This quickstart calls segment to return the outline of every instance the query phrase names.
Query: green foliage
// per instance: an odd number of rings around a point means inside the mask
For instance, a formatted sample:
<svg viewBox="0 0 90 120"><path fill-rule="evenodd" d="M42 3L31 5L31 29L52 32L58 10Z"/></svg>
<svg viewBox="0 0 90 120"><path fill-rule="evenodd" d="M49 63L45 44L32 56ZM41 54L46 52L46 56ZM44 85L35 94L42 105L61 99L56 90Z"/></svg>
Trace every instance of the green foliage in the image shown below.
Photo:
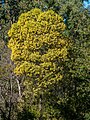
<svg viewBox="0 0 90 120"><path fill-rule="evenodd" d="M21 9L20 8L21 13L24 12L31 10L33 8L38 8L42 10L43 11L47 10L52 9L56 12L58 12L59 9L60 11L60 5L59 0L37 0L31 1L25 0L21 0L19 5Z"/></svg>
<svg viewBox="0 0 90 120"><path fill-rule="evenodd" d="M12 23L16 21L18 17L20 8L18 5L19 3L19 1L13 0L7 0L9 1L4 1L6 2L2 5L2 9L0 11L0 40L3 40L6 44L8 41L8 37L7 32L10 28Z"/></svg>
<svg viewBox="0 0 90 120"><path fill-rule="evenodd" d="M70 4L67 4L67 3L63 5L63 9L62 7L61 10L60 14L66 15L67 19L66 24L67 28L66 29L65 34L73 40L73 43L69 52L69 62L67 59L66 65L68 69L66 70L69 70L65 72L65 76L68 76L64 79L68 79L67 80L69 84L69 88L68 86L66 87L68 92L68 98L63 105L64 108L65 106L65 109L63 109L63 113L66 119L75 119L83 120L85 116L90 110L88 106L90 105L90 84L90 80L89 82L90 77L89 73L90 69L90 52L89 48L90 44L90 16L89 16L87 11L86 10L82 10L82 8L81 4L77 1L77 3L73 5L74 1L69 1ZM66 111L65 113L65 111L67 107L68 112ZM72 112L70 112L71 110ZM72 113L72 115L70 114ZM74 117L75 115L75 118Z"/></svg>
<svg viewBox="0 0 90 120"><path fill-rule="evenodd" d="M35 116L33 113L29 112L30 111L24 108L23 111L18 113L18 117L17 120L35 120L36 117Z"/></svg>
<svg viewBox="0 0 90 120"><path fill-rule="evenodd" d="M90 120L90 112L85 115L85 120Z"/></svg>

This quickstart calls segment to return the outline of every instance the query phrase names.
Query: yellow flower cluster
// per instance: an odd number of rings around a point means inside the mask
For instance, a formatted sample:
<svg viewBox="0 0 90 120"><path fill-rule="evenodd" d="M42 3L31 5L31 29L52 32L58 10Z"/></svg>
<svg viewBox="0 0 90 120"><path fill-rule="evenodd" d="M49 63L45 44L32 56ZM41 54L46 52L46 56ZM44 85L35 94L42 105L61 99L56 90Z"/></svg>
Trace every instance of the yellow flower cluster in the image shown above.
<svg viewBox="0 0 90 120"><path fill-rule="evenodd" d="M16 66L15 71L16 74L24 74L27 76L29 76L31 81L33 81L33 86L37 92L37 87L40 91L41 88L46 88L47 86L52 84L62 79L61 71L62 65L62 61L67 57L68 51L67 53L69 42L69 40L68 40L62 36L63 29L64 31L65 29L65 25L63 22L63 18L56 13L52 10L50 10L43 12L40 9L36 8L26 13L21 14L21 15L19 18L17 23L14 23L8 33L10 40L8 44L8 46L12 51L11 59L15 62Z"/></svg>

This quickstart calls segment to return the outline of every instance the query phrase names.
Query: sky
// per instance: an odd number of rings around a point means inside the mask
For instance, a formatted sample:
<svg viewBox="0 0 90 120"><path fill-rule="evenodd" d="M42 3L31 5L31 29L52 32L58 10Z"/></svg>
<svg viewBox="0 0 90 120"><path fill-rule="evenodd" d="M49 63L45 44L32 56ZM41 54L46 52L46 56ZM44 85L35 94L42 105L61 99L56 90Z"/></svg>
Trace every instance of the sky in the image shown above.
<svg viewBox="0 0 90 120"><path fill-rule="evenodd" d="M88 0L84 0L83 3L84 8L88 8L90 5L90 0L86 1Z"/></svg>

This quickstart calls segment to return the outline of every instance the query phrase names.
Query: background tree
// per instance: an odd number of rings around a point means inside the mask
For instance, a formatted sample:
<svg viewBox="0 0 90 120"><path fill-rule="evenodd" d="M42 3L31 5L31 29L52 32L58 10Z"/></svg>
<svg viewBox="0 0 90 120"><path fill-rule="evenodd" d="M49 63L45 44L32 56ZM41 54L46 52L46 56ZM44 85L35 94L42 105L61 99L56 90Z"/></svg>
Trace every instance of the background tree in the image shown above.
<svg viewBox="0 0 90 120"><path fill-rule="evenodd" d="M17 109L16 107L18 96L19 98L16 79L17 77L14 75L13 70L14 66L10 59L10 57L9 57L11 52L10 51L5 44L3 40L0 40L0 113L1 117L0 115L1 120L16 120L16 113L17 115L16 109Z"/></svg>
<svg viewBox="0 0 90 120"><path fill-rule="evenodd" d="M66 17L66 24L67 28L65 32L65 34L73 40L73 44L71 49L69 53L70 53L70 58L71 60L67 62L68 71L65 72L66 76L69 75L67 79L67 80L71 81L69 87L67 85L66 89L68 88L67 92L68 91L69 91L68 98L67 102L64 103L63 108L64 116L67 118L65 119L85 119L85 115L86 113L90 114L89 112L90 110L88 107L90 102L89 103L90 97L89 95L90 91L90 87L89 89L90 84L89 77L90 65L89 60L90 62L90 55L89 46L88 46L90 43L90 36L89 38L90 30L89 32L90 27L89 25L90 17L87 10L82 9L82 4L77 1L66 1L68 2L64 3L59 14L65 15ZM71 114L72 112L72 118L71 116L70 112ZM67 111L68 109L68 113ZM75 115L75 118L74 117Z"/></svg>
<svg viewBox="0 0 90 120"><path fill-rule="evenodd" d="M11 52L8 48L7 46L8 38L7 32L11 25L16 19L15 20L15 15L14 13L11 19L11 15L10 13L11 9L11 6L10 8L11 1L9 0L5 1L4 2L1 6L0 13L0 116L1 114L0 118L5 120L11 120L11 119L15 120L16 118L17 113L16 111L17 107L16 109L17 100L19 96L19 92L20 93L17 88L18 88L18 85L20 88L19 82L19 78L17 78L13 72L14 65L11 61L10 56ZM17 11L15 10L14 9L15 5L13 2L12 7L12 11ZM18 16L18 11L17 13L17 18Z"/></svg>

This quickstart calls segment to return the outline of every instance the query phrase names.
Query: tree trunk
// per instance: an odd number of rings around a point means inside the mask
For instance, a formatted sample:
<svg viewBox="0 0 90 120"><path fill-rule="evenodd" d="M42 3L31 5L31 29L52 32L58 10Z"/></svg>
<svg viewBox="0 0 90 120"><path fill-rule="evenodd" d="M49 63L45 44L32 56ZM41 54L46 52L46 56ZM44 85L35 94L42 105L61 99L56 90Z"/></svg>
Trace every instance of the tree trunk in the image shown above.
<svg viewBox="0 0 90 120"><path fill-rule="evenodd" d="M16 81L18 86L18 90L19 98L21 98L21 89L18 78L16 78Z"/></svg>

